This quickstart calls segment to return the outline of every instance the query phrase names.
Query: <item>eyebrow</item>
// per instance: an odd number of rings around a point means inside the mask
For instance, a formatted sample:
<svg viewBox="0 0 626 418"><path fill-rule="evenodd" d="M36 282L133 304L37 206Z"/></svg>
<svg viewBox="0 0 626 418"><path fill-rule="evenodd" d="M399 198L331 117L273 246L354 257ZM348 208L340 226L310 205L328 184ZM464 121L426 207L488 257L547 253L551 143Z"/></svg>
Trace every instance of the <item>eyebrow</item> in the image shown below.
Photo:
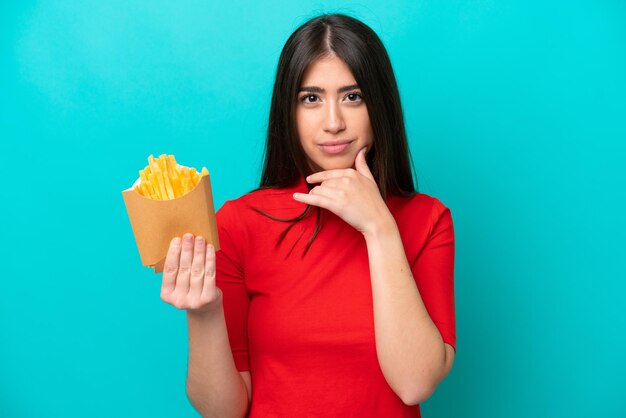
<svg viewBox="0 0 626 418"><path fill-rule="evenodd" d="M302 91L317 93L325 93L325 89L319 87L313 86L300 87L299 92L304 92ZM339 88L336 93L340 93L356 89L360 89L359 88L358 84L354 84L352 85L344 86Z"/></svg>

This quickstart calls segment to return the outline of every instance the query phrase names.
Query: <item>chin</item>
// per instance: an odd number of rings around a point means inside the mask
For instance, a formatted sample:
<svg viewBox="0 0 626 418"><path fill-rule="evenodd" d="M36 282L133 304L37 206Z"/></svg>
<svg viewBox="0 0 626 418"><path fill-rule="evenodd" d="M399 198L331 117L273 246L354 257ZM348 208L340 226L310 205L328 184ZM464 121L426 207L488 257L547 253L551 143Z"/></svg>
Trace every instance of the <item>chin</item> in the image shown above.
<svg viewBox="0 0 626 418"><path fill-rule="evenodd" d="M318 164L319 169L318 170L322 171L338 169L344 169L354 167L354 163L352 162L346 162L344 163L338 162L334 163L327 163L320 165Z"/></svg>
<svg viewBox="0 0 626 418"><path fill-rule="evenodd" d="M322 161L313 161L313 170L318 171L335 170L347 168L354 168L354 157L347 157L349 158L334 159L331 161L326 160Z"/></svg>

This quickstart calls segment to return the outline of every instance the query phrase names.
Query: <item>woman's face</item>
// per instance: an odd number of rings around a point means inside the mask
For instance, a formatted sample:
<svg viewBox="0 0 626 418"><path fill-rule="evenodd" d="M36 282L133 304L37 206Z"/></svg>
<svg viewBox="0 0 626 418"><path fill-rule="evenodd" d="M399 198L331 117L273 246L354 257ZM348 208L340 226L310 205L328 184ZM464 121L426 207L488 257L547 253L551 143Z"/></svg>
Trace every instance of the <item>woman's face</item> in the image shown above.
<svg viewBox="0 0 626 418"><path fill-rule="evenodd" d="M299 89L296 110L296 121L299 140L306 155L311 169L315 172L324 170L354 167L354 161L359 150L366 146L369 153L373 140L373 134L366 105L361 95L361 91L347 65L336 56L320 58L311 64L304 73L303 81Z"/></svg>

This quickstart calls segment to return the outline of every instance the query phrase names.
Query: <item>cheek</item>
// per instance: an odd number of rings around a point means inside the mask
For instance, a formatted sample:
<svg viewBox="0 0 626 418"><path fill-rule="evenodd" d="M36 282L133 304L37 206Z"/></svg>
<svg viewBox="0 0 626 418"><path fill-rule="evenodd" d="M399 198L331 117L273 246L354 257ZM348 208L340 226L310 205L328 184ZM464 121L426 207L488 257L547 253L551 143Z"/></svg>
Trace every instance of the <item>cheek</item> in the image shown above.
<svg viewBox="0 0 626 418"><path fill-rule="evenodd" d="M296 117L296 124L298 132L301 136L302 134L306 135L306 133L310 131L310 120L303 114L297 114Z"/></svg>
<svg viewBox="0 0 626 418"><path fill-rule="evenodd" d="M297 118L297 126L298 136L300 140L302 147L306 150L311 150L315 147L313 145L315 137L316 129L316 125L315 121L310 117L306 117L302 116Z"/></svg>
<svg viewBox="0 0 626 418"><path fill-rule="evenodd" d="M373 131L371 125L368 125L367 129L368 135L368 142L370 145L373 144L373 138L374 136Z"/></svg>
<svg viewBox="0 0 626 418"><path fill-rule="evenodd" d="M369 118L366 112L362 117L360 121L360 131L364 138L367 138L366 142L370 143L371 144L373 140L373 132Z"/></svg>

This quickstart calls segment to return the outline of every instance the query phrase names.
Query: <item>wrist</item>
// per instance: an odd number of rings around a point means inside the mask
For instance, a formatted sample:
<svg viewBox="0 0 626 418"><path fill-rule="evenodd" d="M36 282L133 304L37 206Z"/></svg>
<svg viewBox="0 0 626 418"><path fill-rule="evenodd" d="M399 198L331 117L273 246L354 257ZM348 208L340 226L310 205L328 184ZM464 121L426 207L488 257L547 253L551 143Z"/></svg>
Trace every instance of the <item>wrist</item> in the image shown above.
<svg viewBox="0 0 626 418"><path fill-rule="evenodd" d="M203 322L212 321L218 318L223 315L223 306L221 301L219 301L210 306L200 310L196 309L195 310L187 309L186 312L188 319Z"/></svg>
<svg viewBox="0 0 626 418"><path fill-rule="evenodd" d="M398 231L397 225L393 217L389 212L388 216L381 217L371 224L370 228L363 232L366 241L372 240L379 239L393 235L397 233Z"/></svg>

